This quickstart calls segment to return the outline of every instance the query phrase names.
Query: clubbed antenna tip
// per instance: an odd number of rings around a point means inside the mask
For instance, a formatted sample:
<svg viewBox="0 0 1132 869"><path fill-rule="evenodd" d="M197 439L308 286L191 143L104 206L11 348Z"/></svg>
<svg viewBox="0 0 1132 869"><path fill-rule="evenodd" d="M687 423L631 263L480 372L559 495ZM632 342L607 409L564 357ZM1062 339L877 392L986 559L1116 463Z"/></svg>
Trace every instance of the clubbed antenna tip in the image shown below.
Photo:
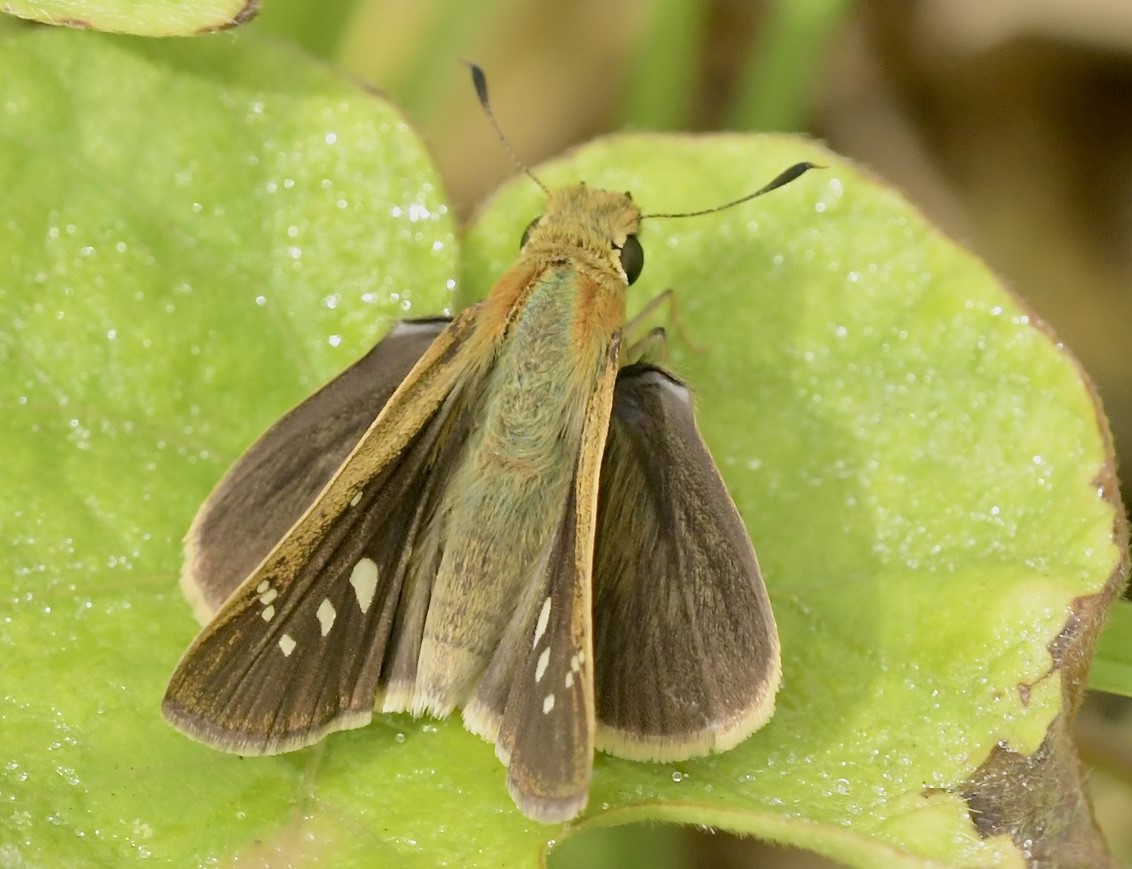
<svg viewBox="0 0 1132 869"><path fill-rule="evenodd" d="M642 215L642 218L674 218L699 216L725 210L763 195L783 186L793 181L811 169L822 169L827 167L812 162L804 161L794 164L783 171L768 183L754 192L729 202L711 208L689 212L671 213L657 213Z"/></svg>
<svg viewBox="0 0 1132 869"><path fill-rule="evenodd" d="M518 169L534 181L543 191L549 195L549 190L531 171L515 152L504 135L492 111L490 104L486 76L483 70L479 65L469 61L465 61L471 72L474 87L481 106L500 142Z"/></svg>
<svg viewBox="0 0 1132 869"><path fill-rule="evenodd" d="M471 71L474 87L476 91L478 99L484 109L490 114L490 108L486 77L481 67L477 64L465 61Z"/></svg>

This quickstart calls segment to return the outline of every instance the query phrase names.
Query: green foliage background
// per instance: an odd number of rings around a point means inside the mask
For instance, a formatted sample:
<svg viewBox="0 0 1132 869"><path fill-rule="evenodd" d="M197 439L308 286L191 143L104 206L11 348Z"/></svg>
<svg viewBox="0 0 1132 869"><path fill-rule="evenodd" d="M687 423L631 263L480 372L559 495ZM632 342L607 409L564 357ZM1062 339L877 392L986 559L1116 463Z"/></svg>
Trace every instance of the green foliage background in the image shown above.
<svg viewBox="0 0 1132 869"><path fill-rule="evenodd" d="M352 360L398 316L431 314L481 296L514 255L517 233L538 210L540 193L523 178L505 188L461 245L441 179L402 113L281 40L249 32L186 42L132 40L6 24L0 175L9 204L0 232L0 359L9 375L0 394L8 548L3 558L2 662L0 863L100 864L269 857L348 864L528 863L568 832L532 824L513 812L490 748L449 723L391 717L290 757L240 761L184 741L156 713L164 680L194 629L176 588L179 534L222 469L279 413ZM830 168L743 210L647 226L648 268L636 301L676 286L685 328L711 345L700 355L673 341L672 368L697 390L701 425L757 543L783 635L785 682L773 723L733 753L666 767L599 758L586 827L654 818L714 826L804 846L856 865L984 864L1048 858L1068 835L1089 838L1077 773L1066 726L1123 555L1108 437L1076 363L977 260L936 233L904 200L835 156L799 139L725 136L701 139L639 135L605 140L540 173L549 184L586 182L632 190L647 211L693 208L732 198L800 158L818 159ZM758 56L734 105L737 126L788 125L814 71L806 62L845 9L834 2L797 16L777 7L775 51ZM694 42L689 5L656 4L647 37L676 46L667 65L639 67L624 112L646 126L680 126L689 108L662 100ZM1053 823L1034 855L1019 847L1025 825L980 830L963 800L993 791L995 745L1023 757L1050 752L1060 774L995 807ZM278 3L259 25L325 56L349 56L353 5L312 17L308 7ZM433 23L436 49L456 56L470 34L511 11L501 3ZM443 80L474 102L458 68L438 76L432 59L402 78L404 93L425 103ZM1104 687L1128 690L1127 634L1105 642ZM1067 657L1058 642L1075 625Z"/></svg>

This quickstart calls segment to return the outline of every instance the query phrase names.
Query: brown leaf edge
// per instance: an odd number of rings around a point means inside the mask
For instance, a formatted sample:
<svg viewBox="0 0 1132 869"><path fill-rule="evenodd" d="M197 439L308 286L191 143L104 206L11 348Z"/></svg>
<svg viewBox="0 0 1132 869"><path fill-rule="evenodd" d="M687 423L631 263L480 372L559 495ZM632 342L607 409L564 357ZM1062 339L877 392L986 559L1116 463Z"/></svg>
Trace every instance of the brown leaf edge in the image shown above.
<svg viewBox="0 0 1132 869"><path fill-rule="evenodd" d="M257 16L260 10L260 0L246 0L244 7L228 21L215 25L206 27L197 31L197 35L202 35L229 30L247 23Z"/></svg>
<svg viewBox="0 0 1132 869"><path fill-rule="evenodd" d="M1043 678L1060 675L1062 691L1062 711L1049 725L1045 738L1035 753L1027 756L1012 749L1005 740L996 745L982 765L953 791L965 799L973 823L982 838L1008 834L1030 867L1065 866L1113 867L1117 866L1094 819L1077 752L1071 736L1073 722L1083 698L1091 660L1110 605L1123 593L1129 576L1129 525L1120 492L1111 432L1098 393L1078 360L1058 341L1052 330L1020 301L1037 329L1045 333L1074 364L1092 399L1105 450L1105 461L1093 485L1114 511L1112 536L1121 554L1100 593L1076 598L1064 627L1048 646L1052 665ZM1028 702L1031 684L1017 686L1024 704Z"/></svg>
<svg viewBox="0 0 1132 869"><path fill-rule="evenodd" d="M73 17L61 17L55 18L44 15L31 18L18 12L9 4L5 4L0 8L0 12L25 20L51 26L56 26L87 30L103 30L87 20ZM228 30L242 25L253 19L258 14L260 6L260 0L245 0L244 6L233 17L226 21L204 27L197 31L195 35L203 35ZM104 32L125 32L107 30Z"/></svg>

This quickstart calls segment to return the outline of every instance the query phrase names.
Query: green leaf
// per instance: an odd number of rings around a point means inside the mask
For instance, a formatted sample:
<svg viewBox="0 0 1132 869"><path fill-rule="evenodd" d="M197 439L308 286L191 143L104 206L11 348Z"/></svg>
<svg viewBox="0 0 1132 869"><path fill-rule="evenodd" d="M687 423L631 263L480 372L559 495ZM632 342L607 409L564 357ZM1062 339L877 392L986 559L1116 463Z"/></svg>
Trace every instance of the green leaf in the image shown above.
<svg viewBox="0 0 1132 869"><path fill-rule="evenodd" d="M1089 688L1132 698L1132 603L1125 599L1116 602L1109 613L1107 623L1098 643L1095 660L1089 675Z"/></svg>
<svg viewBox="0 0 1132 869"><path fill-rule="evenodd" d="M441 311L458 274L451 226L433 168L397 111L293 52L251 38L151 44L52 30L1 39L8 74L0 114L0 182L8 197L0 234L0 445L8 547L0 552L0 691L0 863L43 865L286 859L346 866L527 865L571 830L534 824L514 811L491 747L448 722L392 716L285 757L240 759L194 744L162 723L158 709L165 681L196 628L177 589L180 535L227 463L281 412L366 349L394 316ZM671 367L697 390L702 427L755 539L779 620L786 677L774 720L732 753L666 766L597 758L589 812L575 828L652 818L725 827L819 850L852 865L986 864L1019 859L1024 824L1041 800L1059 813L1032 847L1054 853L1067 832L1087 837L1088 818L1060 797L1081 791L1063 731L1082 679L1073 653L1088 649L1119 578L1115 505L1104 498L1112 460L1092 398L1072 360L973 258L942 238L902 199L811 144L788 138L631 136L602 140L542 174L552 184L580 180L632 191L647 212L707 207L756 187L789 163L812 157L832 166L766 198L711 217L645 223L646 269L632 303L674 286L685 330L708 349L697 355L673 337ZM494 202L468 238L460 292L481 295L509 262L542 194L521 178ZM1053 768L1065 775L1038 780L1011 804L994 783Z"/></svg>
<svg viewBox="0 0 1132 869"><path fill-rule="evenodd" d="M320 752L256 763L210 751L172 732L158 714L164 682L196 628L176 587L181 536L196 508L230 460L279 414L363 351L396 317L434 313L448 305L457 268L453 226L428 155L397 110L292 51L245 39L157 43L45 29L2 40L7 76L0 111L0 179L7 203L0 227L0 443L4 452L3 516L7 546L0 550L0 724L1 864L120 866L148 855L188 865L295 836L295 847L347 855L370 850L389 816L418 813L418 796L385 800L399 779L427 781L434 748L454 741L488 781L498 764L458 727L390 720L358 736L387 748L360 748L382 771L375 777L352 763L358 749L332 748L322 765L317 793L304 802L304 785ZM358 833L368 811L377 813L371 832ZM389 850L415 851L399 834ZM412 734L404 747L394 738L399 729Z"/></svg>
<svg viewBox="0 0 1132 869"><path fill-rule="evenodd" d="M1113 503L1111 447L1098 423L1096 402L1074 360L975 258L938 234L905 202L835 156L800 140L782 137L633 135L606 139L539 173L546 184L586 183L632 192L646 213L710 207L755 188L794 161L809 159L831 166L751 204L696 219L644 221L645 273L631 291L636 306L668 287L676 288L683 327L704 353L671 338L671 368L697 390L700 424L752 533L776 609L783 642L784 685L769 727L729 754L661 768L605 758L596 776L591 800L614 807L618 819L658 816L751 832L869 866L882 858L876 847L951 864L986 865L1004 860L1013 847L1006 835L983 840L967 809L988 791L979 778L996 763L995 746L1026 758L1046 751L1050 767L1069 771L1036 787L1004 833L1026 841L1025 820L1082 792L1065 728L1067 704L1079 691L1078 660L1095 638L1105 607L1123 578L1124 549L1112 535L1124 513ZM466 290L478 296L513 255L515 228L539 211L540 192L521 178L498 197L466 243ZM1032 850L1057 852L1063 826L1101 849L1083 809L1073 806Z"/></svg>
<svg viewBox="0 0 1132 869"><path fill-rule="evenodd" d="M134 0L8 0L2 10L19 17L48 24L145 36L191 36L229 29L250 20L258 12L259 0L166 0L162 2L139 3Z"/></svg>

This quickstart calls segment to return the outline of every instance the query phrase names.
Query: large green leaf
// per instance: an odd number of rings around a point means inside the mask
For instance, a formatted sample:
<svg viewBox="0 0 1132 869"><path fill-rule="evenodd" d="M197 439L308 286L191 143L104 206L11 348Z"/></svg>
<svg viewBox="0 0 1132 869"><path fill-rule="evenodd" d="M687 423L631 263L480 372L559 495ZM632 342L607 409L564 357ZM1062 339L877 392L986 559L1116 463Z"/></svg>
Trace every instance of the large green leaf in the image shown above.
<svg viewBox="0 0 1132 869"><path fill-rule="evenodd" d="M677 288L684 327L704 353L671 339L671 366L697 390L701 426L755 539L781 628L785 676L778 711L767 728L732 753L662 769L609 759L600 767L593 795L608 805L667 803L666 816L757 833L869 864L878 859L847 841L864 835L914 855L970 866L997 862L1012 851L1008 840L978 833L1013 834L1027 855L1052 856L1069 840L1102 850L1083 805L1080 779L1065 727L1106 607L1123 581L1127 537L1115 490L1110 446L1091 391L1074 360L977 259L938 234L902 199L828 153L789 137L633 135L603 140L540 172L548 185L577 182L633 191L645 212L704 208L752 189L795 160L814 159L831 166L761 200L705 218L645 221L646 273L632 291L638 304L667 287ZM498 196L465 245L470 293L480 293L512 254L515 217L538 213L540 192L522 179ZM1008 770L1024 799L993 793L1013 759L1033 757L1034 771ZM973 826L964 795L983 823Z"/></svg>
<svg viewBox="0 0 1132 869"><path fill-rule="evenodd" d="M238 759L189 742L164 724L157 711L165 680L196 628L176 588L180 535L223 468L281 411L364 350L394 315L440 311L459 273L466 299L484 292L514 255L522 227L537 213L542 194L525 178L506 188L471 233L461 274L438 181L397 111L295 54L251 39L155 45L51 30L3 40L7 77L0 113L0 178L8 203L0 227L0 440L5 547L0 554L0 863L125 865L149 857L179 865L274 853L337 865L524 865L570 830L530 823L513 809L491 749L458 724L389 716L309 750L275 758ZM654 818L716 825L814 848L856 865L938 862L973 865L1057 856L1069 842L1100 859L1065 728L1121 559L1107 439L1077 365L976 260L939 236L899 197L815 146L792 138L635 136L607 139L542 172L547 183L586 182L631 190L647 212L709 206L755 187L790 162L813 157L831 166L763 199L708 218L645 222L646 269L633 303L674 286L684 328L703 353L671 340L671 367L697 390L702 427L755 539L781 627L785 678L775 719L732 753L663 766L597 758L590 810L575 826Z"/></svg>

